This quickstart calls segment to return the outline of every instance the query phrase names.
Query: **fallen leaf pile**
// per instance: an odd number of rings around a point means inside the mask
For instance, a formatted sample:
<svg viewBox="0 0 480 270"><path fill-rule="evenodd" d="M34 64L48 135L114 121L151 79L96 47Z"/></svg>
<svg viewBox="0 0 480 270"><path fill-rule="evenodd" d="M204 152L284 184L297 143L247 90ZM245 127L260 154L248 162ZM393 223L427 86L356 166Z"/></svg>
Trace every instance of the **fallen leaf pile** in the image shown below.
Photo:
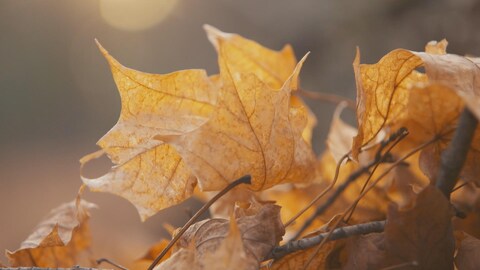
<svg viewBox="0 0 480 270"><path fill-rule="evenodd" d="M137 209L142 222L163 209L176 205L193 196L206 201L241 177L250 174L252 183L237 186L221 197L210 209L210 217L172 233L178 240L154 269L455 269L478 269L480 265L480 198L480 127L476 129L450 202L436 186L438 170L450 168L442 160L442 154L451 144L455 134L463 131L457 127L462 110L470 110L476 119L480 119L480 58L466 57L446 53L447 41L428 42L424 53L398 49L387 54L376 64L361 64L359 49L353 64L357 90L357 128L342 120L342 111L349 109L342 101L335 110L324 153L316 156L311 148L312 132L317 120L300 97L300 71L307 55L298 62L290 45L276 52L235 34L225 33L206 25L205 30L218 55L219 74L209 75L203 70L185 70L164 74L145 73L123 66L97 42L110 67L121 98L121 110L118 123L97 142L100 150L81 159L82 168L104 154L114 163L109 171L97 178L80 177L90 190L113 193L130 201ZM80 192L76 199L53 210L15 252L6 252L10 267L96 267L88 227L89 210L96 206L81 199ZM168 244L169 239L160 239L144 256L129 264L132 269L147 269ZM359 230L371 222L386 220L383 232L370 233ZM330 241L324 240L307 247L303 244L328 234L327 238L339 232L345 234ZM277 258L274 251L295 246L300 247ZM404 127L409 132L399 136Z"/></svg>

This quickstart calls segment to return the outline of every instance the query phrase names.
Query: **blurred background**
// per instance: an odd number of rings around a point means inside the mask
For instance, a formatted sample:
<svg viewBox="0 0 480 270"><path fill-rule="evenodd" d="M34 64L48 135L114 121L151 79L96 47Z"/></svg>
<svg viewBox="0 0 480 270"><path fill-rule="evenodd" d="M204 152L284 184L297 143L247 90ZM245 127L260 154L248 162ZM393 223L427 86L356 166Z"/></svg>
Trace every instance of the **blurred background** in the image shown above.
<svg viewBox="0 0 480 270"><path fill-rule="evenodd" d="M32 0L28 1L0 0L0 250L15 250L48 211L60 204L73 199L81 183L79 176L79 158L97 149L95 142L116 123L120 108L120 100L107 64L95 46L94 38L98 39L106 49L125 66L151 73L166 73L187 68L204 68L210 75L218 72L215 53L201 26L208 23L226 32L238 33L273 49L281 49L286 42L292 44L298 58L311 51L301 74L303 88L354 98L355 88L352 64L356 46L361 47L362 63L373 63L392 49L399 48L422 50L427 41L448 38L450 53L480 55L480 0L368 0L364 1L328 0L244 0L240 1L228 0L90 0L74 1ZM166 221L178 227L199 205L188 201L175 209L169 209L141 223L134 207L125 200L112 195L88 193L85 198L100 205L94 213L91 221L94 238L94 251L97 256L112 258L122 263L142 255L149 245L167 235L161 225ZM314 147L318 154L322 151L334 105L311 100L306 100L317 116L319 124L314 133ZM97 168L97 176L109 170L106 164Z"/></svg>

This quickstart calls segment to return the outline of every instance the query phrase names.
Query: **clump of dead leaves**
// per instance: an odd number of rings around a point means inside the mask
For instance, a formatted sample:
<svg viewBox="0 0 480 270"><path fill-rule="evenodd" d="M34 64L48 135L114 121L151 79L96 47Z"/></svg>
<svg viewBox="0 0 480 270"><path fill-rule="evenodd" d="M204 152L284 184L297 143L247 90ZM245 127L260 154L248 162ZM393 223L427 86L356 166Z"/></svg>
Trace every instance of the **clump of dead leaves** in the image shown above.
<svg viewBox="0 0 480 270"><path fill-rule="evenodd" d="M327 142L328 150L317 158L311 149L311 134L317 120L298 96L300 69L306 57L297 62L291 47L286 45L281 51L273 51L238 35L225 33L207 25L207 35L217 51L220 74L209 75L203 70L186 70L165 74L148 74L124 67L99 44L100 50L109 63L122 100L119 122L97 143L102 149L81 159L82 165L106 153L115 166L104 175L93 180L82 176L83 183L93 191L109 192L123 197L134 204L143 220L163 209L179 203L194 195L206 200L241 176L251 174L252 184L235 187L210 208L212 218L192 224L155 269L397 269L454 269L480 269L479 199L477 187L480 183L480 129L477 129L460 177L465 186L452 194L452 203L468 217L463 221L456 218L450 202L434 186L442 152L451 141L461 111L467 106L480 120L480 58L464 57L446 53L447 41L427 43L425 53L400 49L392 51L374 65L361 64L358 51L354 62L357 90L357 129L341 120L341 112L346 108L342 102L335 112ZM89 249L88 212L94 205L80 199L80 193L75 201L56 208L22 244L19 250L6 253L12 267L28 266L51 267L94 266ZM385 232L351 236L294 252L271 261L272 251L291 237L315 211L315 206L326 203L327 197L317 196L313 207L303 210L317 195L332 193L355 172L374 160L380 143L402 127L407 127L409 134L388 149L388 159L379 160L368 172L359 176L326 211L314 219L303 239L344 226L386 219ZM132 269L145 269L166 246L168 241L163 239L146 256L131 264Z"/></svg>

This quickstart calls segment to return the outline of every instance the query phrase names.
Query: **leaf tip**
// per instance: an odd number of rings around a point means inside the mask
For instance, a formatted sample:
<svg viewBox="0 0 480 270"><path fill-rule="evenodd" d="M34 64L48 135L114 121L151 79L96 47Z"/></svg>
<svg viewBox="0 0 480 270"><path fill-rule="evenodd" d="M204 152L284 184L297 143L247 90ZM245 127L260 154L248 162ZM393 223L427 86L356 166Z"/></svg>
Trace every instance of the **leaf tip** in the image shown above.
<svg viewBox="0 0 480 270"><path fill-rule="evenodd" d="M101 44L98 40L98 39L94 38L96 39L94 39L97 46L102 54L107 60L107 62L111 65L120 65L109 53Z"/></svg>
<svg viewBox="0 0 480 270"><path fill-rule="evenodd" d="M448 45L448 41L446 39L442 39L440 42L433 40L429 42L425 45L425 52L429 53L430 54L434 54L443 55L447 53L446 50Z"/></svg>
<svg viewBox="0 0 480 270"><path fill-rule="evenodd" d="M353 64L354 66L358 66L360 63L360 59L361 53L360 55L360 50L359 46L356 46L356 52Z"/></svg>
<svg viewBox="0 0 480 270"><path fill-rule="evenodd" d="M224 40L230 37L233 34L223 32L216 28L208 24L204 24L203 27L206 32L207 36L207 37L218 52L219 48L219 42L220 40Z"/></svg>
<svg viewBox="0 0 480 270"><path fill-rule="evenodd" d="M96 37L94 40L97 46L103 55L108 55L108 51L104 48L98 40Z"/></svg>

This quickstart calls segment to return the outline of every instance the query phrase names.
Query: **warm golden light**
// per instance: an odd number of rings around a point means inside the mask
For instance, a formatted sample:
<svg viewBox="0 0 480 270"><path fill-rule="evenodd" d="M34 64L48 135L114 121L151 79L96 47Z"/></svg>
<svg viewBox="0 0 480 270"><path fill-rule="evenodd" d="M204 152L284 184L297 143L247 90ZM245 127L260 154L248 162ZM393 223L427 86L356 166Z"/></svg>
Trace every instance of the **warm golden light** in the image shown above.
<svg viewBox="0 0 480 270"><path fill-rule="evenodd" d="M132 31L137 31L147 29L157 24L166 18L171 11L173 10L178 0L100 0L99 5L100 11L103 18L108 24L118 29Z"/></svg>

